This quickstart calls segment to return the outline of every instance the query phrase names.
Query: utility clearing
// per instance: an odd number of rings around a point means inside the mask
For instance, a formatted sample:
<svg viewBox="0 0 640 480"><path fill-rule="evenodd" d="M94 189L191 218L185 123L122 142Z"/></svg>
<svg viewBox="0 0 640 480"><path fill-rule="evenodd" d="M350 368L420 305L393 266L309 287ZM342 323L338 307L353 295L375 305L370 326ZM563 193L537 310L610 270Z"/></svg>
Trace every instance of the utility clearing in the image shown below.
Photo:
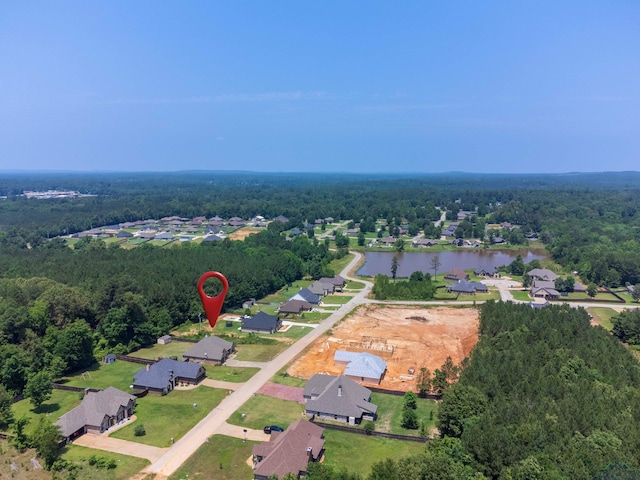
<svg viewBox="0 0 640 480"><path fill-rule="evenodd" d="M387 370L379 386L388 389L405 391L414 388L417 375L424 366L431 372L442 365L449 355L457 365L468 355L478 341L479 314L475 308L388 306L366 305L357 309L331 330L328 336L323 336L311 345L308 350L294 361L287 371L289 375L306 379L317 373L336 375L343 373L345 367L334 363L335 350L372 353L387 362Z"/></svg>

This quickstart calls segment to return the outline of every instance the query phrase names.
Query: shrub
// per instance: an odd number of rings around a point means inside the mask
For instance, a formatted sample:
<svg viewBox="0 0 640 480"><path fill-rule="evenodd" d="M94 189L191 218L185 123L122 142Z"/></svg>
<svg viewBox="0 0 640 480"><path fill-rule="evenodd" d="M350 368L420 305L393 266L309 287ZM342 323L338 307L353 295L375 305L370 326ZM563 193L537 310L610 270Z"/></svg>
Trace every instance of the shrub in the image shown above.
<svg viewBox="0 0 640 480"><path fill-rule="evenodd" d="M145 424L137 424L134 430L134 436L142 436L146 435L146 431L144 425Z"/></svg>

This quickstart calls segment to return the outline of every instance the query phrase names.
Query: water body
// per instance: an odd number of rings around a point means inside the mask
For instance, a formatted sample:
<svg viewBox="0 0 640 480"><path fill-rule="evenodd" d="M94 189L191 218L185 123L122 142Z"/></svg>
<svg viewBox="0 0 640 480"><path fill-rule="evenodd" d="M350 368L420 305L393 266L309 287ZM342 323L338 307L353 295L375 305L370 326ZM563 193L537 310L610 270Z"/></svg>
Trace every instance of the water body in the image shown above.
<svg viewBox="0 0 640 480"><path fill-rule="evenodd" d="M448 272L455 268L467 270L485 267L497 267L510 264L520 254L525 264L537 259L542 260L547 256L527 250L459 250L440 252L365 252L365 264L357 271L357 275L368 276L374 276L380 273L391 277L391 268L392 258L397 255L398 261L397 277L408 277L415 271L434 274L430 260L435 256L439 256L441 265L438 269L438 274Z"/></svg>

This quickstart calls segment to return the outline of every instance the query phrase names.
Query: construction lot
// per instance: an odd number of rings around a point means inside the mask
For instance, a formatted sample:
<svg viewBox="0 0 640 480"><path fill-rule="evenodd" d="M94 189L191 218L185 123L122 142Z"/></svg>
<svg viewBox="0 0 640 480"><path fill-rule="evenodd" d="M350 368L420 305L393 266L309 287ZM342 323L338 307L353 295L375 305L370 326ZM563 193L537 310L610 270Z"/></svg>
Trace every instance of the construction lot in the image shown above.
<svg viewBox="0 0 640 480"><path fill-rule="evenodd" d="M332 329L330 335L322 337L312 344L308 350L294 361L286 372L290 375L306 379L317 373L337 375L343 373L344 367L335 365L333 358L336 350L366 352L377 355L387 362L387 371L380 384L381 388L406 391L414 386L416 375L423 366L432 372L443 364L449 355L457 365L468 355L478 341L478 311L474 308L458 308L444 307L426 308L422 307L365 305L359 308Z"/></svg>

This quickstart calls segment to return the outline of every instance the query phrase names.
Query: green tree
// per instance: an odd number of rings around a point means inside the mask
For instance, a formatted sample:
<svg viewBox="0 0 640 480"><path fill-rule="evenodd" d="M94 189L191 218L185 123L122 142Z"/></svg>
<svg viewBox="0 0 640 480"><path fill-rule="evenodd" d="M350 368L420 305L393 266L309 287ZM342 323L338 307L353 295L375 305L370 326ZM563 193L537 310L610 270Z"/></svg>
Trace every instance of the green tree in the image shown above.
<svg viewBox="0 0 640 480"><path fill-rule="evenodd" d="M412 391L407 391L404 396L404 407L415 410L417 407L417 395Z"/></svg>
<svg viewBox="0 0 640 480"><path fill-rule="evenodd" d="M20 418L15 420L11 426L11 430L13 435L11 442L18 451L22 452L27 449L30 445L29 438L25 431L26 427L30 421L29 417L24 416Z"/></svg>
<svg viewBox="0 0 640 480"><path fill-rule="evenodd" d="M368 420L364 422L363 423L363 429L369 436L375 429L375 425L373 421Z"/></svg>
<svg viewBox="0 0 640 480"><path fill-rule="evenodd" d="M60 454L59 443L62 439L60 428L52 423L44 417L41 417L37 428L33 434L31 439L33 447L35 448L37 453L44 461L48 470L58 458Z"/></svg>
<svg viewBox="0 0 640 480"><path fill-rule="evenodd" d="M402 411L402 415L401 422L402 427L408 429L418 429L419 426L418 417L415 409L409 408L405 406Z"/></svg>
<svg viewBox="0 0 640 480"><path fill-rule="evenodd" d="M462 436L464 430L470 423L475 421L478 417L486 408L487 404L487 400L483 393L475 387L459 384L455 384L445 392L438 413L438 420L437 424L442 436L449 436L458 437Z"/></svg>
<svg viewBox="0 0 640 480"><path fill-rule="evenodd" d="M358 246L364 246L366 241L366 239L364 234L361 230L358 234L357 241Z"/></svg>
<svg viewBox="0 0 640 480"><path fill-rule="evenodd" d="M397 256L395 254L392 258L391 263L391 271L392 279L395 281L397 273L399 260Z"/></svg>
<svg viewBox="0 0 640 480"><path fill-rule="evenodd" d="M42 403L50 398L52 393L52 379L50 373L46 371L39 371L29 377L24 392L26 397L30 398L31 402L36 409L39 408Z"/></svg>
<svg viewBox="0 0 640 480"><path fill-rule="evenodd" d="M426 367L421 367L416 380L416 386L422 396L426 395L431 391L432 387L432 383L431 374Z"/></svg>
<svg viewBox="0 0 640 480"><path fill-rule="evenodd" d="M592 283L590 283L587 288L587 293L589 297L593 298L597 295L597 291L598 289L596 284Z"/></svg>
<svg viewBox="0 0 640 480"><path fill-rule="evenodd" d="M634 286L631 293L632 297L635 302L639 302L640 300L640 283L638 283L634 285Z"/></svg>
<svg viewBox="0 0 640 480"><path fill-rule="evenodd" d="M402 238L398 238L394 243L394 248L395 248L397 252L403 252L405 249L405 245L406 243L404 239Z"/></svg>
<svg viewBox="0 0 640 480"><path fill-rule="evenodd" d="M431 257L430 262L431 267L434 271L434 282L436 281L437 273L438 270L441 265L440 255L433 255L435 256Z"/></svg>
<svg viewBox="0 0 640 480"><path fill-rule="evenodd" d="M11 407L12 403L12 397L6 389L4 385L0 384L0 429L6 429L7 426L13 422L13 412Z"/></svg>

